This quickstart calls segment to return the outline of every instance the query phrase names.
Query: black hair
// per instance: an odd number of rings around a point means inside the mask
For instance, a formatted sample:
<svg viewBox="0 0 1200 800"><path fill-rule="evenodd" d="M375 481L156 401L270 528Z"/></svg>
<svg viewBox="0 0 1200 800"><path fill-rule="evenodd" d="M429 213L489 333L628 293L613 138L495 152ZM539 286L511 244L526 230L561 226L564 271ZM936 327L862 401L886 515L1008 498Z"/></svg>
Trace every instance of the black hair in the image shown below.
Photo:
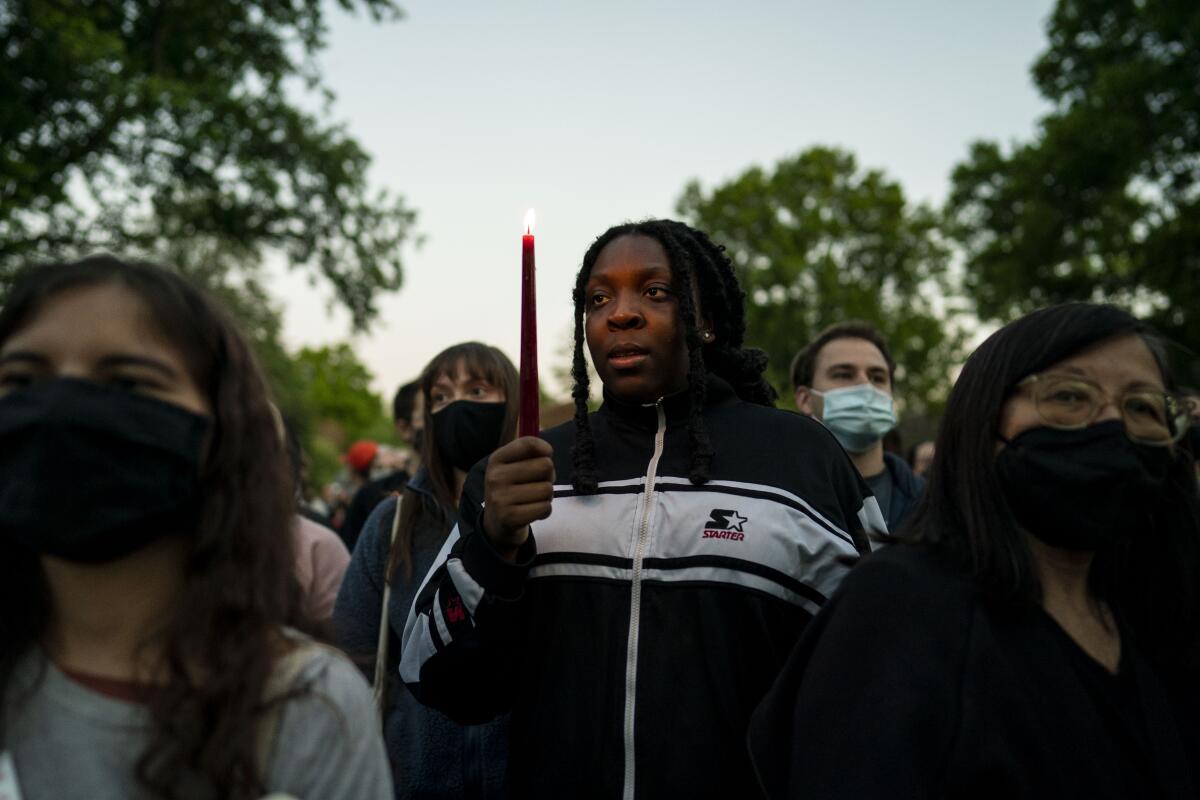
<svg viewBox="0 0 1200 800"><path fill-rule="evenodd" d="M402 385L394 395L392 405L393 422L403 421L411 425L416 398L420 389L420 381L416 380Z"/></svg>
<svg viewBox="0 0 1200 800"><path fill-rule="evenodd" d="M280 412L278 419L281 428L280 433L284 439L290 472L295 488L300 491L303 484L306 467L306 460L304 450L300 440L295 420Z"/></svg>
<svg viewBox="0 0 1200 800"><path fill-rule="evenodd" d="M1174 388L1162 345L1149 327L1122 310L1107 305L1073 303L1040 309L1007 325L987 339L968 359L949 397L936 442L935 454L923 495L902 536L951 553L989 597L1009 606L1039 603L1041 592L1029 547L1004 497L994 464L1002 409L1019 381L1081 351L1115 337L1135 335L1145 340L1159 365L1168 389ZM1176 447L1165 498L1138 540L1096 552L1089 578L1094 595L1106 600L1126 622L1146 652L1161 664L1182 658L1195 666L1200 617L1197 590L1200 585L1200 506L1190 458Z"/></svg>
<svg viewBox="0 0 1200 800"><path fill-rule="evenodd" d="M595 448L588 417L589 380L584 352L585 339L584 326L586 286L598 256L607 245L620 237L638 235L656 240L667 253L682 322L689 361L688 387L691 403L688 429L691 449L690 481L696 485L708 482L713 450L702 416L706 392L706 374L710 372L729 382L738 396L747 401L772 406L777 394L763 376L768 358L762 350L743 347L745 332L745 295L740 286L733 265L722 246L714 243L706 233L674 220L654 219L621 224L608 229L591 244L583 259L573 293L575 317L572 396L575 404L576 442L573 451L573 487L582 494L596 491ZM697 287L701 307L712 322L713 341L705 344L699 331L700 316L693 300L693 283Z"/></svg>
<svg viewBox="0 0 1200 800"><path fill-rule="evenodd" d="M889 375L889 385L894 386L896 363L889 350L886 340L876 327L868 322L860 320L852 320L833 324L825 328L796 355L792 362L790 370L792 389L812 386L818 356L823 347L832 341L845 338L856 338L865 340L877 347L887 364Z"/></svg>

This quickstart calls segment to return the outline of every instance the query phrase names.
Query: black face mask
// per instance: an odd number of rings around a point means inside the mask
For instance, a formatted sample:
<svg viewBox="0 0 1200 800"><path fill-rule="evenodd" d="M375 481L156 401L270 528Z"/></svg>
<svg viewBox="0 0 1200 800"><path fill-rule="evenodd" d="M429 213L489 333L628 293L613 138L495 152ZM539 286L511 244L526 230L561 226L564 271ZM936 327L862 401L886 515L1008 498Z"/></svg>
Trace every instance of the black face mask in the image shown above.
<svg viewBox="0 0 1200 800"><path fill-rule="evenodd" d="M1200 461L1200 422L1194 422L1185 435L1182 442L1188 449L1195 460Z"/></svg>
<svg viewBox="0 0 1200 800"><path fill-rule="evenodd" d="M189 531L195 526L199 505L199 463L210 421L175 405L87 381L61 378L0 398L0 539L39 553L83 563L101 563L119 559L162 537Z"/></svg>
<svg viewBox="0 0 1200 800"><path fill-rule="evenodd" d="M1136 536L1150 524L1150 515L1162 500L1171 457L1168 448L1136 444L1125 435L1123 423L1112 420L1080 430L1061 430L1044 427L1027 430L1012 439L996 456L996 468L1005 497L1019 524L1032 535L1051 546L1091 552L1107 542Z"/></svg>
<svg viewBox="0 0 1200 800"><path fill-rule="evenodd" d="M451 403L432 415L434 441L440 452L453 467L468 472L473 465L496 449L499 445L507 409L507 404L503 402L478 402L467 400L459 400Z"/></svg>

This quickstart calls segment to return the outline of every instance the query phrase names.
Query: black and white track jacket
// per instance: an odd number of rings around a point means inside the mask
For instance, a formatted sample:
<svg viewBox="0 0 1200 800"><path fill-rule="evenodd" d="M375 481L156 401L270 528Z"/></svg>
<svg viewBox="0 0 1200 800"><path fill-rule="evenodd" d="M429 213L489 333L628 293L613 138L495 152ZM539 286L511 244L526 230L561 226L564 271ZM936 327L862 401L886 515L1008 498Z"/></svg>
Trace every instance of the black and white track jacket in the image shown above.
<svg viewBox="0 0 1200 800"><path fill-rule="evenodd" d="M885 530L878 505L838 442L818 423L804 416L742 402L725 382L710 376L705 420L715 452L708 484L690 484L687 393L647 406L626 406L610 400L591 418L599 483L597 495L581 496L569 485L574 426L570 423L542 433L553 448L557 476L551 517L535 524L514 565L497 556L482 531L483 464L471 471L464 490L460 521L419 592L403 636L401 676L422 701L463 722L482 722L511 709L509 781L513 798L578 798L753 797L758 791L744 744L749 717L775 678L802 630L844 576L853 557L868 547L865 533Z"/></svg>

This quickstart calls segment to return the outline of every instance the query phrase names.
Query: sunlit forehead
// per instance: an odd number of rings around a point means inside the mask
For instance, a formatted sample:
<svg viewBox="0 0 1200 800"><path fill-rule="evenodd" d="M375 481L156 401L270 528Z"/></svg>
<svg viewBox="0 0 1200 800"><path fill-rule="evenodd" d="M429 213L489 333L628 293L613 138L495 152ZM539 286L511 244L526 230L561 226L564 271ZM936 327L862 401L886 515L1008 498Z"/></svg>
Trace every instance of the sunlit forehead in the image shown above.
<svg viewBox="0 0 1200 800"><path fill-rule="evenodd" d="M178 348L165 334L142 300L131 291L115 284L96 284L64 290L47 299L4 343L2 353L23 353L55 365L67 364L101 366L124 364L147 366L171 375L182 375L188 373L186 360Z"/></svg>
<svg viewBox="0 0 1200 800"><path fill-rule="evenodd" d="M626 234L613 239L599 253L593 268L593 273L611 270L615 268L643 270L655 270L670 275L670 259L663 245L657 240L651 237L639 234Z"/></svg>
<svg viewBox="0 0 1200 800"><path fill-rule="evenodd" d="M670 269L666 264L629 262L619 262L615 261L604 263L598 261L589 276L588 285L627 283L632 285L653 282L672 284L672 274Z"/></svg>
<svg viewBox="0 0 1200 800"><path fill-rule="evenodd" d="M818 352L814 371L818 374L832 376L846 372L856 374L860 372L867 377L875 377L881 374L885 377L889 375L888 364L879 348L870 341L857 337L839 337L824 344Z"/></svg>

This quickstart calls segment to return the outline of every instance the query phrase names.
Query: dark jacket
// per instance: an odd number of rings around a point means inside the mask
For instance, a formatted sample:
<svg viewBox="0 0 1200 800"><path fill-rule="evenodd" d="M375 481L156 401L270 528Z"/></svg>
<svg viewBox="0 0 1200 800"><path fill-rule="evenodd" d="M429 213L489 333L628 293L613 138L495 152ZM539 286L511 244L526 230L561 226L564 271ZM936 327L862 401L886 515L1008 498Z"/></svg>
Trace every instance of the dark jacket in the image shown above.
<svg viewBox="0 0 1200 800"><path fill-rule="evenodd" d="M507 718L479 726L462 726L437 711L420 704L398 680L401 633L419 585L430 568L458 514L451 509L440 509L429 489L424 469L408 484L431 512L415 533L412 576L406 580L402 570L397 570L389 602L390 641L388 662L389 702L384 721L384 737L394 776L396 798L505 798L504 781L507 753ZM366 657L362 665L371 679L380 623L384 576L397 500L393 496L377 506L363 527L339 593L333 619L338 642L351 656ZM415 495L405 492L406 502L413 500ZM435 521L444 513L443 522Z"/></svg>
<svg viewBox="0 0 1200 800"><path fill-rule="evenodd" d="M893 489L890 505L887 510L886 521L889 533L895 534L900 531L901 526L915 506L925 486L924 479L916 475L902 458L885 451L883 455L885 464L892 481Z"/></svg>
<svg viewBox="0 0 1200 800"><path fill-rule="evenodd" d="M409 483L410 475L401 469L387 474L363 484L354 495L338 533L349 551L353 552L355 545L368 518L373 510L387 498L403 489Z"/></svg>
<svg viewBox="0 0 1200 800"><path fill-rule="evenodd" d="M898 544L872 554L857 566L806 632L772 690L754 716L748 737L752 758L769 797L823 800L1016 798L1097 799L1196 797L1196 778L1175 705L1159 677L1124 635L1119 675L1111 675L1084 653L1038 605L1021 611L985 602L969 577L940 554L922 546Z"/></svg>
<svg viewBox="0 0 1200 800"><path fill-rule="evenodd" d="M483 463L467 477L454 545L421 591L406 633L400 674L425 701L459 718L481 720L512 709L511 793L520 798L751 797L757 790L743 741L750 716L805 625L840 581L870 531L884 527L879 509L848 457L829 432L810 418L740 401L726 382L710 377L704 419L715 452L708 484L691 484L687 393L648 406L630 406L609 400L591 417L599 491L583 497L566 482L572 473L573 423L542 433L553 446L557 477L551 517L535 524L514 565L496 556L480 527Z"/></svg>

